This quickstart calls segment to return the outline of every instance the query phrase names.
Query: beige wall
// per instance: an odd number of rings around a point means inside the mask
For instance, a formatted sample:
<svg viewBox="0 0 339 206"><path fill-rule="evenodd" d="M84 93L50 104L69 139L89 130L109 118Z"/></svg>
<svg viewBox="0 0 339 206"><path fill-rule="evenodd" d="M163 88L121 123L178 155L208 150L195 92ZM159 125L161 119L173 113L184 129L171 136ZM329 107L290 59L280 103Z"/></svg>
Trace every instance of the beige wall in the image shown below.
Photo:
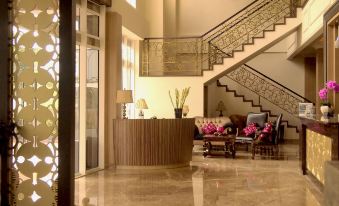
<svg viewBox="0 0 339 206"><path fill-rule="evenodd" d="M304 96L305 92L305 75L304 62L303 58L297 58L292 61L286 59L286 53L263 53L248 62L247 64L257 70L276 81L285 86L291 89L300 95Z"/></svg>
<svg viewBox="0 0 339 206"><path fill-rule="evenodd" d="M336 0L309 0L303 9L302 14L302 26L294 34L290 36L288 46L288 57L291 58L295 57L299 53L307 46L311 44L315 40L320 37L323 31L323 16L326 11L331 7Z"/></svg>
<svg viewBox="0 0 339 206"><path fill-rule="evenodd" d="M203 83L201 77L140 77L136 74L136 99L145 98L148 105L149 109L145 110L145 118L149 118L153 116L157 116L159 118L174 118L174 111L169 98L168 91L170 90L173 96L174 94L174 89L177 88L181 91L184 87L191 87L191 90L185 104L189 105L190 113L189 111L188 117L197 116L203 116Z"/></svg>
<svg viewBox="0 0 339 206"><path fill-rule="evenodd" d="M213 0L213 3L207 0L138 0L136 9L131 6L124 0L113 0L110 10L118 13L122 16L123 26L137 35L141 37L162 37L165 33L165 36L192 36L201 35L220 23L253 1L254 0Z"/></svg>
<svg viewBox="0 0 339 206"><path fill-rule="evenodd" d="M254 0L212 0L178 0L178 19L177 32L179 36L192 36L201 35L208 31L234 14L253 1Z"/></svg>
<svg viewBox="0 0 339 206"><path fill-rule="evenodd" d="M149 2L141 0L137 1L137 7L136 9L129 5L126 1L127 0L113 0L111 8L107 10L119 13L122 17L122 25L137 35L141 37L145 37L148 36L149 30L149 23L146 17L146 8L148 4L145 2Z"/></svg>
<svg viewBox="0 0 339 206"><path fill-rule="evenodd" d="M145 0L143 1L147 1L147 5L145 8L145 13L146 13L145 17L148 24L149 28L148 32L147 37L163 37L163 29L164 31L163 24L164 20L163 15L164 12L163 11L164 4L163 0Z"/></svg>

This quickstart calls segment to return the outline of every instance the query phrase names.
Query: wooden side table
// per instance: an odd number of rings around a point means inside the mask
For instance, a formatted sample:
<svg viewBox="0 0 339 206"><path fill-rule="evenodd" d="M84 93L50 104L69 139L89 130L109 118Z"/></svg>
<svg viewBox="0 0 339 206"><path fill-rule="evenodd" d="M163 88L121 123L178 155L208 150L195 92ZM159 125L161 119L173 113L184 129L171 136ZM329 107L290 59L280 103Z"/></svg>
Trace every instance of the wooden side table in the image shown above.
<svg viewBox="0 0 339 206"><path fill-rule="evenodd" d="M232 134L218 136L213 134L211 135L204 135L203 139L204 143L204 149L203 156L205 157L208 155L212 155L212 153L210 153L218 147L218 145L214 145L211 143L216 142L224 142L224 147L225 157L227 157L229 153L230 154L231 154L234 160L236 152L235 143L235 138L236 136Z"/></svg>

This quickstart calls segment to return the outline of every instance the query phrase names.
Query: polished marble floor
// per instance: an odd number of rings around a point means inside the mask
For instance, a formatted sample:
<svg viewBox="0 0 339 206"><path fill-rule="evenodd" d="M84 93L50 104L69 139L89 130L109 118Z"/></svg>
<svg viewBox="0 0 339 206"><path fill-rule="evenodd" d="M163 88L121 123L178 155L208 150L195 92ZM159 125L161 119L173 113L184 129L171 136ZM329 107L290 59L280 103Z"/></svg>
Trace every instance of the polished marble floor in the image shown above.
<svg viewBox="0 0 339 206"><path fill-rule="evenodd" d="M285 145L281 150L280 156L278 160L258 157L254 160L251 160L247 152L238 152L235 160L220 156L203 158L198 148L194 150L193 160L190 167L164 170L104 170L88 176L77 179L75 183L76 187L76 205L82 205L81 200L88 196L91 205L106 206L110 205L129 206L222 206L226 205L235 206L245 205L246 206L278 206L282 205L291 206L316 206L321 205L322 199L322 194L318 190L307 178L300 173L299 166L297 146L293 145Z"/></svg>

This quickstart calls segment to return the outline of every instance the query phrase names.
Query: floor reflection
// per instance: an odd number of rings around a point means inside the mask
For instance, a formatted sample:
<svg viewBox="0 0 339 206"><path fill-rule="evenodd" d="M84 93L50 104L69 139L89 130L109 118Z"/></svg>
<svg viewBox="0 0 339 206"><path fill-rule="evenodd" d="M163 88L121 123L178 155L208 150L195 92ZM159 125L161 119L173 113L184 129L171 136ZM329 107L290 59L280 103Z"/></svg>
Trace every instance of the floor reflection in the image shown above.
<svg viewBox="0 0 339 206"><path fill-rule="evenodd" d="M279 160L261 159L251 160L249 156L246 152L238 152L238 158L234 160L232 159L226 159L222 157L204 158L195 150L191 167L165 170L106 170L76 180L76 205L82 205L83 198L88 197L90 201L90 205L112 205L127 206L131 205L146 206L187 206L242 205L250 206L269 205L319 206L321 201L321 194L305 177L300 174L299 165L296 148L292 146L284 147Z"/></svg>

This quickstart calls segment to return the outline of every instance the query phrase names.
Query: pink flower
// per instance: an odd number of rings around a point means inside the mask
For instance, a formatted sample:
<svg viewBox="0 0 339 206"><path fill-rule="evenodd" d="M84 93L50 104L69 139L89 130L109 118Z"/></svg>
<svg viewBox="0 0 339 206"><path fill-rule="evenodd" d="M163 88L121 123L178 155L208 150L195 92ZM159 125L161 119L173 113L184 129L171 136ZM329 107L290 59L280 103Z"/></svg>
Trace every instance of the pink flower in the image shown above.
<svg viewBox="0 0 339 206"><path fill-rule="evenodd" d="M327 88L324 88L319 91L319 96L321 100L326 100L327 99L327 95L328 91Z"/></svg>
<svg viewBox="0 0 339 206"><path fill-rule="evenodd" d="M339 91L339 84L336 84L336 85L334 89L335 93L338 93Z"/></svg>
<svg viewBox="0 0 339 206"><path fill-rule="evenodd" d="M336 82L336 81L331 80L326 83L327 88L331 89L335 89L336 85L337 85Z"/></svg>

